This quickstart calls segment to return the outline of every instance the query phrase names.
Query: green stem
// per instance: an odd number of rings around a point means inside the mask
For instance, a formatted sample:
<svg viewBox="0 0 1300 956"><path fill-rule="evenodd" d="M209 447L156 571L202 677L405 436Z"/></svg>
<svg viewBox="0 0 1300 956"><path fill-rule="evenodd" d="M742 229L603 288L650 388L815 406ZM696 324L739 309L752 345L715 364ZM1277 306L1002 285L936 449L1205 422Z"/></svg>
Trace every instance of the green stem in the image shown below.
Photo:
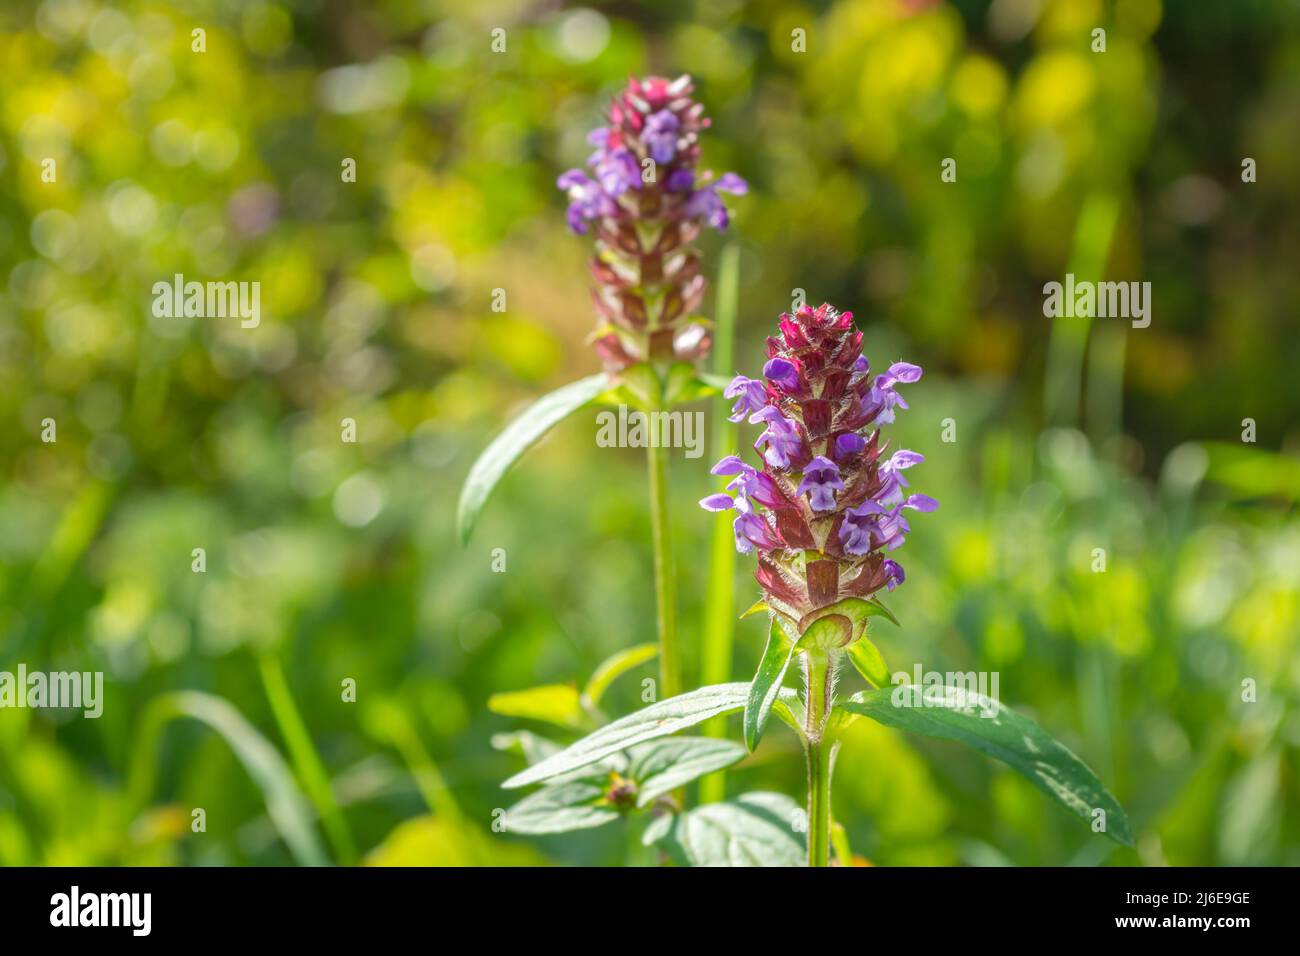
<svg viewBox="0 0 1300 956"><path fill-rule="evenodd" d="M832 819L831 810L831 767L833 744L826 734L833 674L833 664L825 652L809 651L804 655L804 670L806 686L806 700L805 747L808 782L808 866L813 867L825 867L829 865L829 856Z"/></svg>
<svg viewBox="0 0 1300 956"><path fill-rule="evenodd" d="M724 514L714 519L709 549L710 556L700 639L700 683L707 685L724 683L731 679L736 614L734 582L736 559L732 521ZM723 249L720 259L712 357L712 371L719 376L728 376L734 369L734 332L736 321L739 279L739 247L733 244ZM738 428L729 418L731 401L720 397L714 399L712 453L711 460L715 461L730 453L736 446ZM701 803L719 802L726 798L725 771L718 771L701 778L698 797ZM719 738L726 737L726 716L708 720L702 727L705 736Z"/></svg>
<svg viewBox="0 0 1300 956"><path fill-rule="evenodd" d="M671 550L669 515L667 495L666 452L652 442L647 445L647 461L649 478L658 625L660 676L659 699L664 699L678 695L682 690L680 650L677 631L674 568Z"/></svg>
<svg viewBox="0 0 1300 956"><path fill-rule="evenodd" d="M806 752L809 790L808 805L809 822L808 835L808 865L812 867L825 867L829 865L829 857L831 822L830 791L830 741L823 739L809 744Z"/></svg>

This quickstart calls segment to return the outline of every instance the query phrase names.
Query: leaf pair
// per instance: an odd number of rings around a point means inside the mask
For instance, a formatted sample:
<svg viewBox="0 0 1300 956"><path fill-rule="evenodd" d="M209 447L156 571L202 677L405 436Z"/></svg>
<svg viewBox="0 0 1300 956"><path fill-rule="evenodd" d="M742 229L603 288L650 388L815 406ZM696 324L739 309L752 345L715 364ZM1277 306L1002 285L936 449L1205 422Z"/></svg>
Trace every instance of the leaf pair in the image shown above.
<svg viewBox="0 0 1300 956"><path fill-rule="evenodd" d="M860 693L835 707L842 715L867 717L886 725L937 738L959 741L1003 762L1025 776L1049 796L1117 842L1133 846L1133 832L1124 810L1083 762L1031 720L989 698L957 688L933 690L905 685ZM771 686L780 686L775 679L765 692L754 692L751 684L735 683L708 686L652 705L612 723L505 781L508 788L546 781L594 763L643 742L670 735L709 718L745 708L751 698L767 701ZM791 689L778 689L770 709L796 696Z"/></svg>
<svg viewBox="0 0 1300 956"><path fill-rule="evenodd" d="M890 611L877 600L848 598L813 613L798 624L800 636L796 643L782 623L786 616L772 609L769 637L751 687L743 718L744 741L750 751L758 745L790 664L796 651L807 650L830 651L847 646L847 652L856 669L875 687L889 684L889 671L880 652L866 637L867 623L871 616L882 616L898 624ZM745 614L766 606L760 601Z"/></svg>
<svg viewBox="0 0 1300 956"><path fill-rule="evenodd" d="M675 737L655 740L640 744L572 773L559 775L546 786L518 802L506 812L502 821L507 832L533 834L564 832L600 826L620 817L622 810L609 796L611 786L625 786L639 811L646 809L662 796L702 776L734 764L745 756L745 749L735 742L699 737Z"/></svg>

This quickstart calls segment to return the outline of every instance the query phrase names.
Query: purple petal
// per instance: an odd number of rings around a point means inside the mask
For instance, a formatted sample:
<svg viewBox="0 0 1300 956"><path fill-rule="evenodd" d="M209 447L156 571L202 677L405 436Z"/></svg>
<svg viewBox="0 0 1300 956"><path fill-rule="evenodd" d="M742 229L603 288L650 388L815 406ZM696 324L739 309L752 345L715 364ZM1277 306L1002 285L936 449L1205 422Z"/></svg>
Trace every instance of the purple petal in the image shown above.
<svg viewBox="0 0 1300 956"><path fill-rule="evenodd" d="M835 443L836 454L841 457L846 457L858 454L865 448L865 440L859 435L855 433L845 433L838 436Z"/></svg>
<svg viewBox="0 0 1300 956"><path fill-rule="evenodd" d="M715 464L711 469L711 473L715 475L733 475L741 473L747 466L739 456L733 454L725 457Z"/></svg>
<svg viewBox="0 0 1300 956"><path fill-rule="evenodd" d="M570 169L559 176L557 180L557 187L564 190L568 190L575 187L585 187L590 186L592 182L587 175L580 170L576 169Z"/></svg>
<svg viewBox="0 0 1300 956"><path fill-rule="evenodd" d="M748 185L746 181L738 175L733 172L729 172L722 175L713 185L713 189L738 195L745 195L748 191Z"/></svg>
<svg viewBox="0 0 1300 956"><path fill-rule="evenodd" d="M922 370L920 366L904 362L898 362L890 365L888 373L895 381L903 383L914 383L922 377Z"/></svg>
<svg viewBox="0 0 1300 956"><path fill-rule="evenodd" d="M773 358L766 363L763 370L764 376L788 389L796 389L799 384L799 377L798 372L794 364L785 359L779 358Z"/></svg>
<svg viewBox="0 0 1300 956"><path fill-rule="evenodd" d="M894 453L886 463L886 468L891 471L896 471L909 468L924 461L924 456L913 451L903 449Z"/></svg>
<svg viewBox="0 0 1300 956"><path fill-rule="evenodd" d="M706 510L717 512L731 510L735 507L735 501L730 495L723 493L717 493L700 500L699 505Z"/></svg>
<svg viewBox="0 0 1300 956"><path fill-rule="evenodd" d="M904 501L900 507L909 508L925 513L933 512L938 509L939 503L935 498L920 493L911 495Z"/></svg>

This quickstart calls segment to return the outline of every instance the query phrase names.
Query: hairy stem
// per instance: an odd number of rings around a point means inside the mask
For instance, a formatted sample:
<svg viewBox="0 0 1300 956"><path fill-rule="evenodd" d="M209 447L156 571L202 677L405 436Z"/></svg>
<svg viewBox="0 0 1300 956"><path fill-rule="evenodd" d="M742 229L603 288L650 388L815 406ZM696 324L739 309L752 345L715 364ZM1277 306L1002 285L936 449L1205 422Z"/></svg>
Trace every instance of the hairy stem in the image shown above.
<svg viewBox="0 0 1300 956"><path fill-rule="evenodd" d="M808 778L808 812L809 816L808 839L808 865L812 867L825 867L829 865L829 857L831 822L830 791L830 741L824 739L809 743L806 753Z"/></svg>
<svg viewBox="0 0 1300 956"><path fill-rule="evenodd" d="M831 769L833 742L825 735L833 685L834 665L824 651L808 651L803 658L806 688L805 748L808 782L808 865L814 867L828 867L832 819L831 808Z"/></svg>
<svg viewBox="0 0 1300 956"><path fill-rule="evenodd" d="M674 568L671 550L665 451L652 442L647 444L647 461L649 478L658 628L660 675L659 700L681 694L682 686L680 651L677 631Z"/></svg>

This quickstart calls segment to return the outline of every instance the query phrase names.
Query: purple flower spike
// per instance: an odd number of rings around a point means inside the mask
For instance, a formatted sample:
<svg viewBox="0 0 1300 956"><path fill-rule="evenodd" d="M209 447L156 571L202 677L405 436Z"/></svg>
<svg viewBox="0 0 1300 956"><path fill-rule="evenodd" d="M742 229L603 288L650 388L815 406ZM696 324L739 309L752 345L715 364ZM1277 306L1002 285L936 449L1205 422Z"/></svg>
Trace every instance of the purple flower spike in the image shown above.
<svg viewBox="0 0 1300 956"><path fill-rule="evenodd" d="M917 382L921 367L898 361L873 377L850 313L823 306L803 306L779 317L779 335L768 338L763 382L737 375L725 392L736 400L733 421L752 408L748 422L765 426L754 447L763 455L762 468L753 468L736 455L726 456L713 467L714 474L731 476L726 492L704 499L705 508L737 511L734 526L738 550L760 554L755 574L769 608L791 626L810 619L809 614L849 598L862 599L905 582L904 569L888 555L904 545L911 530L905 513L937 511L940 502L925 494L909 493L905 475L925 457L905 448L882 456L882 441L872 427L892 421L895 407L908 407L895 386ZM849 640L863 636L857 628Z"/></svg>
<svg viewBox="0 0 1300 956"><path fill-rule="evenodd" d="M724 397L738 399L732 410L730 421L738 423L744 419L747 414L757 412L764 407L766 399L766 387L763 382L747 378L738 374L729 384L724 392Z"/></svg>
<svg viewBox="0 0 1300 956"><path fill-rule="evenodd" d="M798 495L809 494L809 502L815 512L832 511L836 507L834 491L843 491L844 485L837 464L822 456L818 456L813 458L803 471L803 478L797 490Z"/></svg>
<svg viewBox="0 0 1300 956"><path fill-rule="evenodd" d="M788 391L793 391L799 387L799 375L796 366L790 361L780 358L774 358L765 364L763 373L766 378L780 385Z"/></svg>
<svg viewBox="0 0 1300 956"><path fill-rule="evenodd" d="M576 170L562 176L558 184L570 198L565 219L576 234L594 233L594 254L590 260L598 325L591 342L607 371L617 373L642 362L683 362L696 366L708 353L712 337L697 317L708 286L699 267L700 253L691 246L703 223L725 229L730 215L720 195L746 191L744 182L732 173L712 182L698 170L701 137L710 124L702 104L695 101L689 75L676 78L632 77L609 104L606 122L587 136L593 150L587 162L591 179ZM629 284L627 278L635 273L646 281Z"/></svg>

